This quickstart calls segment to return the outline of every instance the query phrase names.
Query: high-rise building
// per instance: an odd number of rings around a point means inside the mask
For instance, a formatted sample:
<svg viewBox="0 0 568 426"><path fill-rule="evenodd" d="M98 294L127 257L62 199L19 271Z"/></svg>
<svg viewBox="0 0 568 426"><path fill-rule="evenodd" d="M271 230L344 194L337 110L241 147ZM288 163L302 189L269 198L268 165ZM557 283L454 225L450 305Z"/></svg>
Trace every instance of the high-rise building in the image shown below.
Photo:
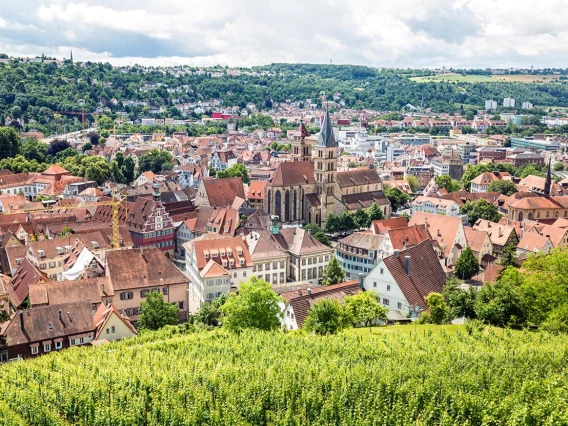
<svg viewBox="0 0 568 426"><path fill-rule="evenodd" d="M533 104L530 102L523 102L522 105L522 109L526 109L529 110L533 108Z"/></svg>
<svg viewBox="0 0 568 426"><path fill-rule="evenodd" d="M497 108L497 102L493 100L486 100L485 103L485 110L493 110Z"/></svg>
<svg viewBox="0 0 568 426"><path fill-rule="evenodd" d="M507 108L514 108L515 106L515 99L511 98L504 98L503 102L503 106Z"/></svg>

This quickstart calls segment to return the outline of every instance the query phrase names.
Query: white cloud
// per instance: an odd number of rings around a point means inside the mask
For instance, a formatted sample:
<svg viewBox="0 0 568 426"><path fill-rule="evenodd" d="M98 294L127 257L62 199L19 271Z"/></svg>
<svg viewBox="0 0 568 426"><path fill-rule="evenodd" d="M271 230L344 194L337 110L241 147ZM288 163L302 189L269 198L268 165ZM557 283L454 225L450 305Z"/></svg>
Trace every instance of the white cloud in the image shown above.
<svg viewBox="0 0 568 426"><path fill-rule="evenodd" d="M132 63L165 63L255 65L277 62L346 63L376 66L463 66L476 67L499 66L566 66L564 59L568 53L568 33L565 29L568 11L562 0L500 0L352 0L348 2L336 0L239 0L217 0L213 2L190 0L26 0L26 9L21 8L21 0L4 0L0 12L0 50L9 54L53 55L67 56L71 47L77 60L107 60L117 64Z"/></svg>

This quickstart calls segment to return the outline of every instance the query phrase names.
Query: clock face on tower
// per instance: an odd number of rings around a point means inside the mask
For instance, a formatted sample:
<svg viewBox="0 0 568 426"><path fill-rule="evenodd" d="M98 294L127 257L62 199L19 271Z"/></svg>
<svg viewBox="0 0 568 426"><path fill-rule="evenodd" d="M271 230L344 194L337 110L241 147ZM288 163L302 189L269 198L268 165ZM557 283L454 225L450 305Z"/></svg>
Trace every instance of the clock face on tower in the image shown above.
<svg viewBox="0 0 568 426"><path fill-rule="evenodd" d="M156 223L155 229L156 228L158 230L162 229L162 223Z"/></svg>

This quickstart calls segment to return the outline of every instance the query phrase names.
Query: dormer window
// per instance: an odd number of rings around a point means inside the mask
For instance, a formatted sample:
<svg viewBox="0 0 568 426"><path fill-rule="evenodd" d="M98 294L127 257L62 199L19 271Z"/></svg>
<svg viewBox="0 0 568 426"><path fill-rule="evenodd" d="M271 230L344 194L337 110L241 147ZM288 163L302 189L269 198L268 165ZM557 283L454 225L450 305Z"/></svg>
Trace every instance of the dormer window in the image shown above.
<svg viewBox="0 0 568 426"><path fill-rule="evenodd" d="M38 250L38 254L40 258L44 258L45 256L45 251L43 250Z"/></svg>
<svg viewBox="0 0 568 426"><path fill-rule="evenodd" d="M93 249L98 249L99 247L99 245L97 241L93 241L91 242Z"/></svg>
<svg viewBox="0 0 568 426"><path fill-rule="evenodd" d="M56 247L56 248L58 255L62 255L64 252L63 248L61 247Z"/></svg>

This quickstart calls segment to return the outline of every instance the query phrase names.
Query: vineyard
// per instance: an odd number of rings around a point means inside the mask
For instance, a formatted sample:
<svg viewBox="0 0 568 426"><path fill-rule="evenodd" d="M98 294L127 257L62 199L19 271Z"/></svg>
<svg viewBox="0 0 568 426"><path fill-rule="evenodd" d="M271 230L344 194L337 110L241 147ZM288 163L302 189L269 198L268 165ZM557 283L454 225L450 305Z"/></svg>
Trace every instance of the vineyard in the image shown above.
<svg viewBox="0 0 568 426"><path fill-rule="evenodd" d="M74 348L29 361L15 362L0 366L0 425L207 425L568 425L568 340L547 334L490 329L474 331L461 328L455 332L371 335L367 336L346 334L328 337L297 334L246 332L239 336L223 331L186 333L175 328L102 347Z"/></svg>

